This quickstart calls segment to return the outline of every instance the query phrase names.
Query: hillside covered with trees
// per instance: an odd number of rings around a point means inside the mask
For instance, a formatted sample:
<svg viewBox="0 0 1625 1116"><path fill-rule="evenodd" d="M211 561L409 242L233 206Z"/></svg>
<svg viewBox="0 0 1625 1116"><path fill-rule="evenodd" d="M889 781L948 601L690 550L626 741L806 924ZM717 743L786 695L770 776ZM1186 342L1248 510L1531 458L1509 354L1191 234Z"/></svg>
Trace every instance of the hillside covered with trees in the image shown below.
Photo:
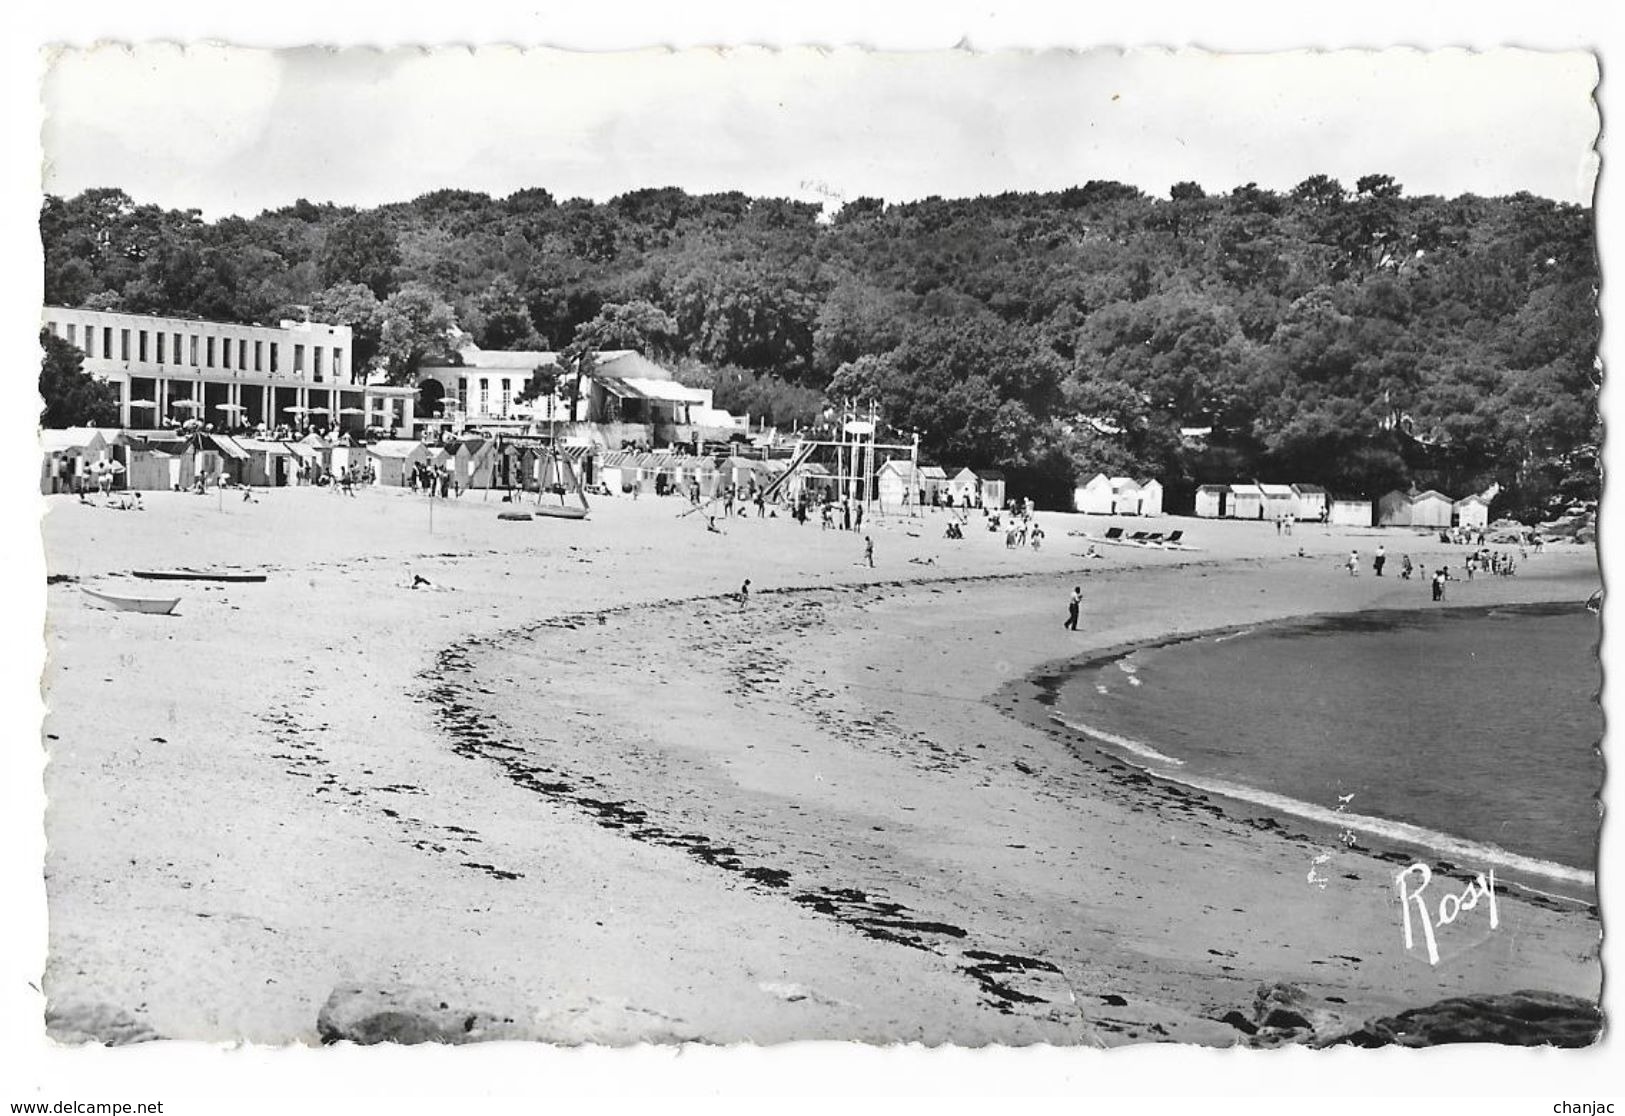
<svg viewBox="0 0 1625 1116"><path fill-rule="evenodd" d="M894 204L860 197L825 221L816 205L730 193L694 197L676 189L637 190L600 204L528 188L501 200L453 189L365 211L305 201L249 219L158 209L110 188L45 201L41 217L48 303L250 322L290 316L296 306L355 330L355 355L406 383L455 321L485 348L563 348L584 338L640 342L686 381L715 387L718 404L783 424L814 421L826 398L870 397L895 429L920 432L925 452L940 462L1005 467L1013 491L1064 507L1074 479L1101 471L1162 477L1174 504L1196 484L1254 479L1307 482L1369 496L1413 484L1459 495L1501 483L1497 511L1532 517L1598 494L1598 268L1592 211L1535 197L1409 197L1388 176L1369 175L1350 188L1319 175L1282 194L1247 186L1214 197L1186 182L1162 200L1108 181L1062 191Z"/></svg>

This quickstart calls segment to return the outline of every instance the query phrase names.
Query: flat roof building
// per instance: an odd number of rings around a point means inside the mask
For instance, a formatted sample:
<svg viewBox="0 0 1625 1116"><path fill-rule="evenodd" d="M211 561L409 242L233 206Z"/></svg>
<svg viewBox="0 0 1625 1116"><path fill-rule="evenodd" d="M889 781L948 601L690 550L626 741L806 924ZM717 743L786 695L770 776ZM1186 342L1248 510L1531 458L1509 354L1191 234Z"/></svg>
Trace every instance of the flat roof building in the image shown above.
<svg viewBox="0 0 1625 1116"><path fill-rule="evenodd" d="M353 366L352 330L347 326L284 319L277 327L46 305L42 313L42 327L84 353L83 370L116 387L121 428L154 430L189 419L224 428L307 424L358 430L368 417L387 427L410 429L412 390L363 383Z"/></svg>

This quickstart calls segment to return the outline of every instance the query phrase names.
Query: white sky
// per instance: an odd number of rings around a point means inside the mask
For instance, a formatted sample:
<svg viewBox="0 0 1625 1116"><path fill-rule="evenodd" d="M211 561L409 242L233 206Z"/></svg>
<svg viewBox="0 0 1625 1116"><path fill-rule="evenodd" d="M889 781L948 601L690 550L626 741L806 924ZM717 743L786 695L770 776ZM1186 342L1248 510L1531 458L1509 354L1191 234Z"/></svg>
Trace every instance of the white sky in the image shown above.
<svg viewBox="0 0 1625 1116"><path fill-rule="evenodd" d="M826 200L871 195L891 200L1061 188L1097 178L1129 182L1157 196L1187 178L1216 193L1250 181L1281 190L1319 172L1352 184L1363 173L1391 173L1412 194L1529 192L1589 205L1595 173L1597 64L1589 53L1414 51L1231 55L1161 51L872 53L855 49L744 49L597 53L512 49L290 51L161 45L66 50L51 66L44 87L45 189L64 196L95 186L120 186L140 201L248 215L301 198L361 205L407 199L432 189L455 186L500 196L529 185L601 200L635 188L661 186Z"/></svg>

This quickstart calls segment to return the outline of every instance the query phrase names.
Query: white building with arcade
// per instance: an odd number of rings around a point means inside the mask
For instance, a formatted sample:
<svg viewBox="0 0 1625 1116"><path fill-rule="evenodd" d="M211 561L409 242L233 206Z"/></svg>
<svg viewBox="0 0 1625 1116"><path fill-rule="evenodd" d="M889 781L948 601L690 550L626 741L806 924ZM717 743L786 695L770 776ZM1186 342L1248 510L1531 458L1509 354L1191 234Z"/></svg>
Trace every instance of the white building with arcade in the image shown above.
<svg viewBox="0 0 1625 1116"><path fill-rule="evenodd" d="M117 387L120 427L133 430L160 429L191 418L222 429L310 425L354 431L370 426L408 434L414 429L416 390L368 383L354 370L350 327L287 319L273 327L46 305L42 315L42 327L84 353L84 370Z"/></svg>

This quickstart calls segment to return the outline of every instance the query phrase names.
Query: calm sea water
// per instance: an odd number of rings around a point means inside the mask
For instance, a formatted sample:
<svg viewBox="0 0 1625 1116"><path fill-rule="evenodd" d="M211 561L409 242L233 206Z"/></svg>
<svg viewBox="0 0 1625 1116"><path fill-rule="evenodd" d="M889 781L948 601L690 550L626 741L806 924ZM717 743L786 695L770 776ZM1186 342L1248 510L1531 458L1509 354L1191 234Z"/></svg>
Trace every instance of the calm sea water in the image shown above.
<svg viewBox="0 0 1625 1116"><path fill-rule="evenodd" d="M1576 605L1338 616L1175 642L1078 669L1061 681L1053 710L1057 718L1134 762L1179 780L1371 835L1385 835L1433 847L1463 866L1500 866L1579 885L1594 874L1600 822L1596 804L1603 778L1597 617Z"/></svg>

